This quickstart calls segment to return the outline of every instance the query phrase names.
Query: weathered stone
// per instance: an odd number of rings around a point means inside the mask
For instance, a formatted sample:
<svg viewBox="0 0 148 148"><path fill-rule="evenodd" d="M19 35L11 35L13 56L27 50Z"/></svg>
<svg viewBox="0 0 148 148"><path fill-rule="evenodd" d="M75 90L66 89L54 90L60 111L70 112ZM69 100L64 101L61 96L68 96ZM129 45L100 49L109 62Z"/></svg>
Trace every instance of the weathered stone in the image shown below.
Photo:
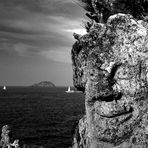
<svg viewBox="0 0 148 148"><path fill-rule="evenodd" d="M19 144L19 140L15 140L12 144L13 139L11 129L9 125L4 125L2 128L1 138L0 143L0 147L5 148L20 148Z"/></svg>
<svg viewBox="0 0 148 148"><path fill-rule="evenodd" d="M7 125L6 125L2 127L1 139L0 143L1 143L2 148L6 148L10 142L10 139L13 138L9 135L11 135L11 131L9 126Z"/></svg>
<svg viewBox="0 0 148 148"><path fill-rule="evenodd" d="M94 24L89 33L79 38L73 46L72 51L73 75L74 86L85 93L85 102L86 116L79 121L78 132L79 136L74 136L75 142L72 148L144 148L148 147L148 96L148 23L141 20L137 20L130 15L120 13L115 15L110 16L105 24L99 23ZM78 140L76 137L80 137Z"/></svg>

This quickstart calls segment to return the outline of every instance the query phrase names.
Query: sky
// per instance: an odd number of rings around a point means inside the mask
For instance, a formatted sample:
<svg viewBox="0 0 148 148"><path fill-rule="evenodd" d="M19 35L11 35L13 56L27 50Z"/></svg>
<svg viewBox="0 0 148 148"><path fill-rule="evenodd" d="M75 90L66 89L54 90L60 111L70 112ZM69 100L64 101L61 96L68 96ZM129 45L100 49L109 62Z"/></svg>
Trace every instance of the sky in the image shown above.
<svg viewBox="0 0 148 148"><path fill-rule="evenodd" d="M75 0L0 0L0 85L19 86L26 86L43 81L49 81L53 82L57 86L64 86L73 85L72 78L71 50L72 46L75 41L72 34L74 33L85 34L85 30L82 25L82 21L84 20L84 10L73 1Z"/></svg>

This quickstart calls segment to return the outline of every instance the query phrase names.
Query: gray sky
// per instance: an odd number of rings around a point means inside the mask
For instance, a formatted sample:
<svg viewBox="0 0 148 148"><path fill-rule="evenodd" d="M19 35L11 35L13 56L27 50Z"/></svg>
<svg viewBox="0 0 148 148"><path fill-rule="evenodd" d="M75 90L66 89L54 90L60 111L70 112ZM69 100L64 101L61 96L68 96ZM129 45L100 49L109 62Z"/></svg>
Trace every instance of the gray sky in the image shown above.
<svg viewBox="0 0 148 148"><path fill-rule="evenodd" d="M75 41L72 36L73 32L80 33L84 34L84 30L82 26L82 20L84 20L84 13L83 9L78 6L71 0L0 0L0 85L30 85L42 81L49 81L53 82L56 86L63 86L72 85L72 73L71 58L70 53L72 45Z"/></svg>

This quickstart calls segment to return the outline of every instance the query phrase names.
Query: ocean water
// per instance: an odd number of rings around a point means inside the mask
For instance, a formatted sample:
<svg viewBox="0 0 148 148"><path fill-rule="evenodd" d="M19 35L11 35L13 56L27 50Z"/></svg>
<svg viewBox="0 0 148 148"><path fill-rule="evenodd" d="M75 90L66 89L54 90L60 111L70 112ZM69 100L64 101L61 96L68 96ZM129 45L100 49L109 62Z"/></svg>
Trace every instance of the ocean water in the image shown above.
<svg viewBox="0 0 148 148"><path fill-rule="evenodd" d="M24 144L33 145L41 145L46 148L67 148L71 145L72 141L72 137L71 133L74 123L82 117L84 113L84 95L81 93L64 93L67 89L66 87L48 88L43 88L21 87L7 87L7 91L2 91L2 87L0 87L0 129L3 125L7 124L11 125L13 134L15 139L20 139Z"/></svg>

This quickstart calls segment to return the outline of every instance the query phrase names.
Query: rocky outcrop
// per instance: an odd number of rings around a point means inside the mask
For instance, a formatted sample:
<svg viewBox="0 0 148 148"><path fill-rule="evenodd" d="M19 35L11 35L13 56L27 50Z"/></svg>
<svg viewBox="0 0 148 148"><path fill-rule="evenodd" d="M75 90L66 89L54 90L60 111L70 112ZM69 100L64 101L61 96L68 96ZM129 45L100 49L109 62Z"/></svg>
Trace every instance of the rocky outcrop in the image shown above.
<svg viewBox="0 0 148 148"><path fill-rule="evenodd" d="M4 125L2 128L1 138L0 143L0 147L5 148L20 148L19 144L19 140L18 139L13 141L12 132L9 125Z"/></svg>
<svg viewBox="0 0 148 148"><path fill-rule="evenodd" d="M78 35L74 35L77 40L73 46L72 50L73 76L74 86L79 90L83 90L85 93L85 104L86 114L83 119L80 120L74 136L73 148L144 148L148 147L148 96L148 23L142 20L138 20L131 15L119 13L119 14L112 15L107 19L106 23L94 23L87 34L83 36Z"/></svg>
<svg viewBox="0 0 148 148"><path fill-rule="evenodd" d="M12 133L12 128L8 125L4 125L2 128L2 130L0 142L0 148L44 148L43 146L35 145L31 145L30 143L30 145L22 143L22 141L20 141L17 139L14 140L14 135Z"/></svg>
<svg viewBox="0 0 148 148"><path fill-rule="evenodd" d="M52 82L48 81L43 81L32 85L32 87L55 87L55 86Z"/></svg>

